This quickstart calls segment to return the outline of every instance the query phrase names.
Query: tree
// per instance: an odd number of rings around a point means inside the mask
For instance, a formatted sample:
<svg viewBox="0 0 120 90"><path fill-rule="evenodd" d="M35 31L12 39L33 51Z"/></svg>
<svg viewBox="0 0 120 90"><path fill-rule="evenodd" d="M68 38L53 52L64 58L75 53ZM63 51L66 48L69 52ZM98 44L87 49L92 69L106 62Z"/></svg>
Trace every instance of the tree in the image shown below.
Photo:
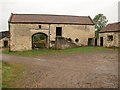
<svg viewBox="0 0 120 90"><path fill-rule="evenodd" d="M96 37L100 36L98 34L98 32L104 27L105 27L108 21L106 17L106 16L103 15L103 14L99 14L95 16L93 20L93 21L95 25L96 33Z"/></svg>
<svg viewBox="0 0 120 90"><path fill-rule="evenodd" d="M38 42L45 39L47 37L45 35L41 34L35 34L33 37L33 41L36 42Z"/></svg>

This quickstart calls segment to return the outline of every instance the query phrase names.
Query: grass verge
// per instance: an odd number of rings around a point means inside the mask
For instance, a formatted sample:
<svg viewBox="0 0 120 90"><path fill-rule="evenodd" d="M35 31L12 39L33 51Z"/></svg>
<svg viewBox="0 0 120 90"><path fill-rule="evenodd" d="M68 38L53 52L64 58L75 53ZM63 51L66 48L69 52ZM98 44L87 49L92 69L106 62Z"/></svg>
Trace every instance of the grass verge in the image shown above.
<svg viewBox="0 0 120 90"><path fill-rule="evenodd" d="M34 56L47 54L56 53L68 53L81 52L88 52L97 51L101 51L102 50L103 51L113 49L111 48L97 47L96 47L90 46L92 47L85 47L71 48L62 50L48 49L40 49L36 50L24 51L18 51L20 52L14 51L10 52L7 50L5 50L1 53L5 54L14 55L27 56Z"/></svg>
<svg viewBox="0 0 120 90"><path fill-rule="evenodd" d="M11 63L3 61L2 64L2 88L8 88L13 87L15 86L11 83L13 83L21 78L22 73L24 69L23 66L23 65L17 63L9 62Z"/></svg>
<svg viewBox="0 0 120 90"><path fill-rule="evenodd" d="M0 90L2 89L2 62L0 60Z"/></svg>

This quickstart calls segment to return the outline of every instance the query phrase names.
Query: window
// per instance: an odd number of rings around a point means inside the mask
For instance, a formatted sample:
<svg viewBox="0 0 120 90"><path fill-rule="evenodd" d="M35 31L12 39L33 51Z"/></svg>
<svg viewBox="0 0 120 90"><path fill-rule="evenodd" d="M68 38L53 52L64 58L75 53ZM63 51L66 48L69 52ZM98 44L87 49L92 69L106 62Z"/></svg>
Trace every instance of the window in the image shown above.
<svg viewBox="0 0 120 90"><path fill-rule="evenodd" d="M107 41L113 41L113 35L108 35L107 39L109 40Z"/></svg>
<svg viewBox="0 0 120 90"><path fill-rule="evenodd" d="M55 44L55 41L51 41L51 44Z"/></svg>
<svg viewBox="0 0 120 90"><path fill-rule="evenodd" d="M72 39L70 38L66 39L70 42L72 42Z"/></svg>
<svg viewBox="0 0 120 90"><path fill-rule="evenodd" d="M76 38L75 41L76 43L79 42L79 39Z"/></svg>
<svg viewBox="0 0 120 90"><path fill-rule="evenodd" d="M4 42L4 47L8 47L8 41L6 39Z"/></svg>
<svg viewBox="0 0 120 90"><path fill-rule="evenodd" d="M56 27L56 36L62 36L62 27Z"/></svg>
<svg viewBox="0 0 120 90"><path fill-rule="evenodd" d="M39 25L39 29L41 29L41 25Z"/></svg>

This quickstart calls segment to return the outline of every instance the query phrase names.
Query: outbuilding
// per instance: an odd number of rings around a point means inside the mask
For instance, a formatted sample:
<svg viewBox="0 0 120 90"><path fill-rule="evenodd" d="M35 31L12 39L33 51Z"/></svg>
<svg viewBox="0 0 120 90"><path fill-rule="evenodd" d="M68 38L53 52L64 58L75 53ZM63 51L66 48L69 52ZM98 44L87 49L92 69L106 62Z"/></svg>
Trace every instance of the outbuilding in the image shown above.
<svg viewBox="0 0 120 90"><path fill-rule="evenodd" d="M3 31L1 32L0 33L0 47L3 48L8 48L9 46L9 31Z"/></svg>
<svg viewBox="0 0 120 90"><path fill-rule="evenodd" d="M99 32L99 44L100 46L109 47L119 47L119 45L120 39L119 41L120 37L120 22L115 22L117 23L111 23L109 24Z"/></svg>
<svg viewBox="0 0 120 90"><path fill-rule="evenodd" d="M46 43L44 44L46 48L50 48L55 46L56 42L57 42L56 39L58 37L63 38L60 40L63 40L70 43L70 42L76 44L77 46L81 46L94 45L95 31L95 27L93 22L90 16L79 16L61 15L56 15L38 14L11 14L9 21L10 40L10 51L20 51L31 50L36 47L39 47L39 44L34 44L39 42L35 42L34 43L35 39L34 35L40 34L39 36L45 39L40 41L40 43L43 42ZM69 46L68 43L64 43L65 45L63 46L65 47ZM63 44L63 43L62 41L61 44ZM40 36L43 35L45 36Z"/></svg>

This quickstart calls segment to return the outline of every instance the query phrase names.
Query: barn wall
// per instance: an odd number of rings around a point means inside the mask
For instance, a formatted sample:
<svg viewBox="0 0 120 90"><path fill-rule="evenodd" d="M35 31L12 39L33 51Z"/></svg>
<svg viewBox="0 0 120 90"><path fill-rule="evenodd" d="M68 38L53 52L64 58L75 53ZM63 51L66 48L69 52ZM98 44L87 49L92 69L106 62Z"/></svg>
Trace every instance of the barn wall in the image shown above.
<svg viewBox="0 0 120 90"><path fill-rule="evenodd" d="M95 32L94 34L95 31L94 26L90 25L92 26L88 25L67 25L61 24L57 24L55 25L51 25L51 29L50 27L51 31L51 35L50 39L53 40L55 40L56 34L56 27L62 27L62 37L64 37L71 38L73 41L75 43L80 46L83 45L88 45L88 38L94 38L95 36ZM79 39L79 41L77 44L75 41L75 39Z"/></svg>
<svg viewBox="0 0 120 90"><path fill-rule="evenodd" d="M110 32L108 33L100 33L99 36L99 46L100 44L100 37L103 37L103 46L106 47L118 47L119 45L119 37L120 31L119 33L117 32ZM113 35L113 41L108 41L107 35L108 36L109 35Z"/></svg>
<svg viewBox="0 0 120 90"><path fill-rule="evenodd" d="M4 47L4 41L8 41L8 48L9 46L9 38L5 37L1 39L0 40L0 48Z"/></svg>
<svg viewBox="0 0 120 90"><path fill-rule="evenodd" d="M32 35L36 33L40 33L40 32L44 33L48 35L48 27L49 29L48 25L44 24L40 30L39 28L39 24L10 24L10 50L13 51L19 51L32 50Z"/></svg>
<svg viewBox="0 0 120 90"><path fill-rule="evenodd" d="M56 27L62 27L62 36L65 37L70 38L74 41L73 42L80 46L83 45L88 45L88 38L94 38L95 36L95 32L94 34L95 30L94 25L78 25L62 24L10 24L10 50L13 51L18 51L31 50L32 48L32 40L31 36L36 33L41 32L46 34L47 36L48 34L49 41L47 42L51 41L55 41L56 35ZM77 44L75 41L76 38L80 40L79 41ZM41 29L40 30L39 25L41 25ZM52 45L53 44L50 44L50 48ZM49 31L50 29L50 32ZM50 34L50 37L49 35Z"/></svg>

